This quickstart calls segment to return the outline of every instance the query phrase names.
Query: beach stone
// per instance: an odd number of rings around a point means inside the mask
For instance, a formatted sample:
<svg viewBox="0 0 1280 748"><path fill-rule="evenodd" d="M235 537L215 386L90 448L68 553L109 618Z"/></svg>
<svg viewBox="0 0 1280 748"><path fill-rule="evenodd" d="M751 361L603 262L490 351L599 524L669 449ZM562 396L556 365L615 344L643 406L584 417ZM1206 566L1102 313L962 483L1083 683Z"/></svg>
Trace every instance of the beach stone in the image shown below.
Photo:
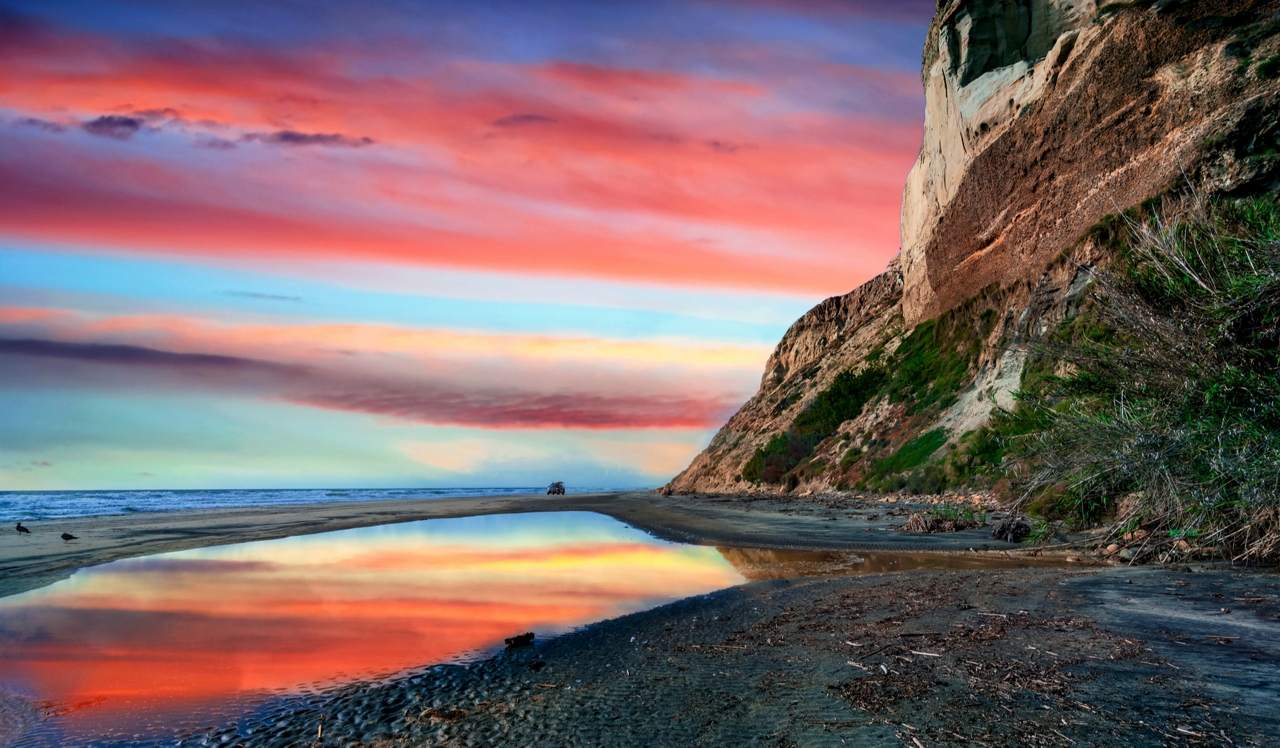
<svg viewBox="0 0 1280 748"><path fill-rule="evenodd" d="M993 529L992 536L995 539L1002 540L1015 543L1020 542L1030 534L1031 530L1030 524L1024 521L1011 517L1007 517Z"/></svg>

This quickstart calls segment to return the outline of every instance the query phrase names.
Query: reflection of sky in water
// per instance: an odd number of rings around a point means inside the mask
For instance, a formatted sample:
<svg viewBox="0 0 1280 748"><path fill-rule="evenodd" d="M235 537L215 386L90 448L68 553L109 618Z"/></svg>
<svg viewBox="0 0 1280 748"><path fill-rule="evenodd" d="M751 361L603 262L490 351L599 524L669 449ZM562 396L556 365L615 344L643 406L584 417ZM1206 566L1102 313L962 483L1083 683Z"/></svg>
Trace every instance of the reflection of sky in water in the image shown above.
<svg viewBox="0 0 1280 748"><path fill-rule="evenodd" d="M546 634L738 583L744 580L715 549L666 543L600 514L569 512L433 520L171 553L115 562L83 571L49 587L0 600L0 686L46 702L73 721L127 722L231 700L248 692L284 690L403 670L500 644L503 638L528 629Z"/></svg>

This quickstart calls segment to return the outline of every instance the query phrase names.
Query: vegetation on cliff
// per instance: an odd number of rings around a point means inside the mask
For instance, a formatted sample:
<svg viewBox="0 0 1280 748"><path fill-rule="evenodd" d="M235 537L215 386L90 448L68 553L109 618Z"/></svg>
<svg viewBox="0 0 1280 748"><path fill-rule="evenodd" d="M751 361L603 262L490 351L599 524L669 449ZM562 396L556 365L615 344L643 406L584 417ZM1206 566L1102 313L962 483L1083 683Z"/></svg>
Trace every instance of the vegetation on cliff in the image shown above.
<svg viewBox="0 0 1280 748"><path fill-rule="evenodd" d="M888 377L884 369L878 366L872 366L859 373L845 371L838 375L828 389L820 393L814 400L796 419L791 430L775 436L763 448L758 448L752 458L743 466L742 474L745 479L754 483L787 483L789 488L798 483L799 475L793 470L805 462L817 444L834 433L842 423L858 416L868 401L878 395Z"/></svg>
<svg viewBox="0 0 1280 748"><path fill-rule="evenodd" d="M1024 504L1035 513L1083 526L1109 521L1115 534L1142 541L1138 556L1176 549L1213 548L1240 559L1280 556L1280 203L1275 196L1210 201L1194 195L1154 206L1150 203L1101 223L1094 234L1117 252L1117 261L1097 277L1085 307L1036 349L1042 374L1024 385L1019 411L993 423L996 430L1020 417L1029 435L1004 440L1016 452L1012 467ZM1043 375L1047 363L1055 372Z"/></svg>
<svg viewBox="0 0 1280 748"><path fill-rule="evenodd" d="M859 416L868 405L884 399L901 410L912 423L923 424L956 401L957 393L973 379L982 345L995 326L996 310L985 305L991 288L968 303L915 327L890 354L882 346L871 353L861 371L845 370L798 415L789 431L774 436L743 465L742 477L753 483L781 484L789 488L828 465L816 465L809 461L816 447L836 434L842 424ZM863 445L847 448L839 462L839 470L864 487L869 485L879 490L896 490L906 487L936 491L947 485L947 478L934 469L921 473L915 471L948 440L945 432L936 429L904 444L901 440L871 437Z"/></svg>

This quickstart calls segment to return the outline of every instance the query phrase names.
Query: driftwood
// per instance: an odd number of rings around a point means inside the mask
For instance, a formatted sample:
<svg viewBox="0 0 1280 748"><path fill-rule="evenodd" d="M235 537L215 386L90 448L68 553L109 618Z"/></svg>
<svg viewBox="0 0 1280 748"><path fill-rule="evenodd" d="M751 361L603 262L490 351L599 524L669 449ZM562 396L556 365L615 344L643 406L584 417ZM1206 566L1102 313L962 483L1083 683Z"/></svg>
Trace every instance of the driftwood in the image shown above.
<svg viewBox="0 0 1280 748"><path fill-rule="evenodd" d="M909 517L907 523L899 528L901 532L916 534L952 533L984 524L978 520L958 519L948 519L932 514L913 513Z"/></svg>
<svg viewBox="0 0 1280 748"><path fill-rule="evenodd" d="M532 644L535 636L533 632L527 632L505 639L506 649L512 649L528 646Z"/></svg>

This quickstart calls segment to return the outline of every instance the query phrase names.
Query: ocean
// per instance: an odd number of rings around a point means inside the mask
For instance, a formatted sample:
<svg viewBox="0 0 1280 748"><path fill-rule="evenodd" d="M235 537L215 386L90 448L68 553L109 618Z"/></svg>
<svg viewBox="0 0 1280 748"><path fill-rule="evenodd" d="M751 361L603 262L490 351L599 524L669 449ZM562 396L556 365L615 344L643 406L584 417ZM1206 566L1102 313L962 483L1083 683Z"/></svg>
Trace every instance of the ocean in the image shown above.
<svg viewBox="0 0 1280 748"><path fill-rule="evenodd" d="M309 504L418 498L431 499L482 496L495 496L545 492L545 486L531 487L359 489L278 489L67 491L0 491L0 521L11 521L143 512L297 504ZM618 490L611 488L570 487L571 494Z"/></svg>

